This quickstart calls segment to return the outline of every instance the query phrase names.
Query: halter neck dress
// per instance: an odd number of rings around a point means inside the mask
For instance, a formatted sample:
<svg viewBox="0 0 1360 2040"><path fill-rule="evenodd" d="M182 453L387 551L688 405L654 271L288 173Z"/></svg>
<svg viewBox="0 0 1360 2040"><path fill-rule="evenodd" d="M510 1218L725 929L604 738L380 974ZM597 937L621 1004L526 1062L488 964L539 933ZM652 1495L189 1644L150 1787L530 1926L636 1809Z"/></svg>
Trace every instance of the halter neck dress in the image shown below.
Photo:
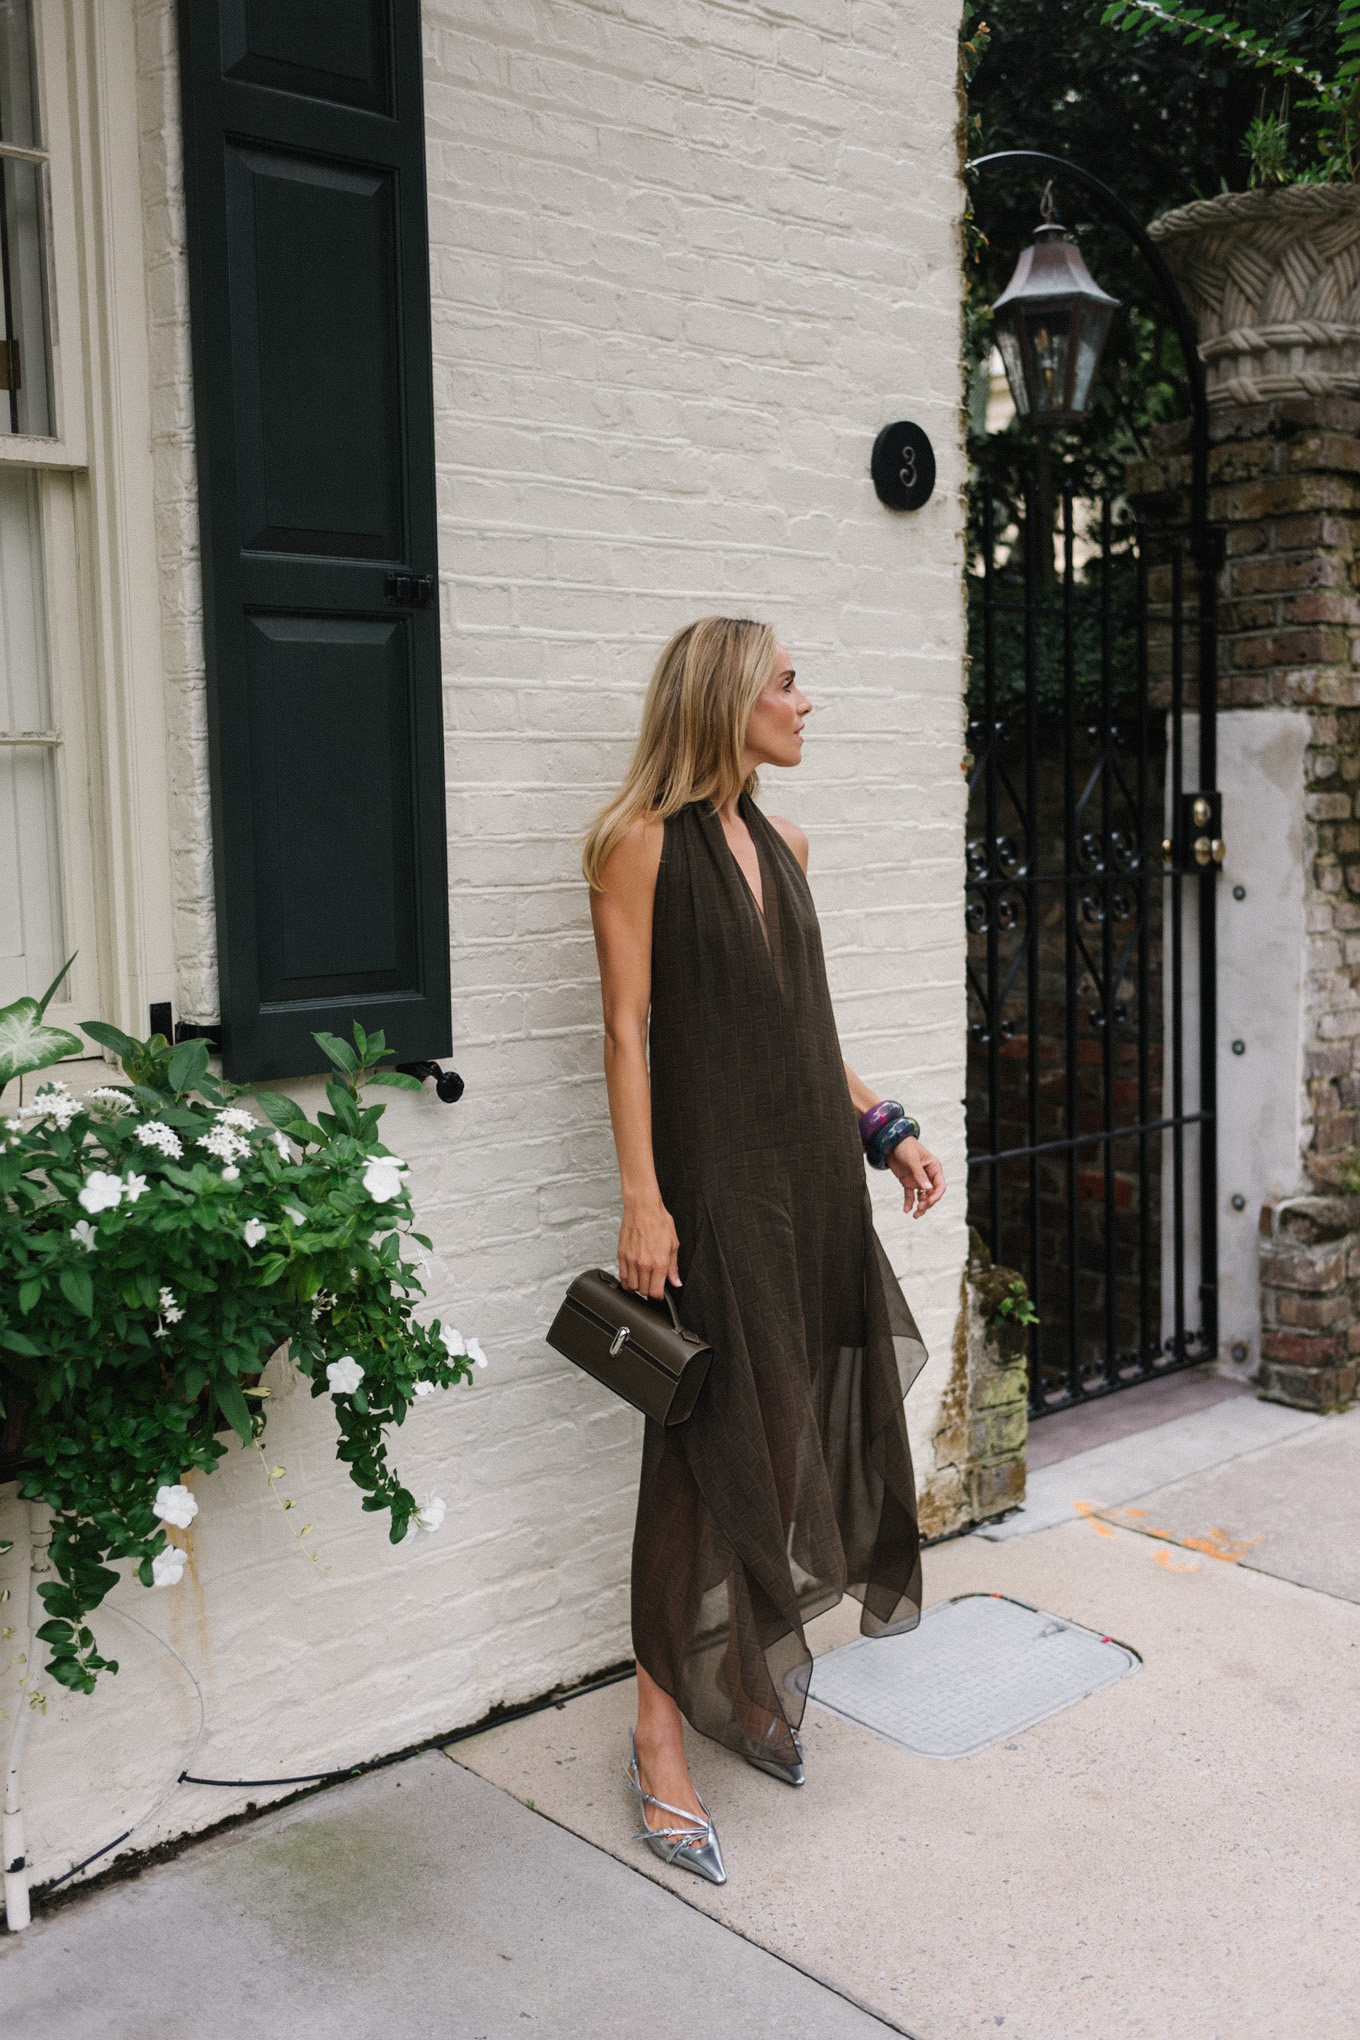
<svg viewBox="0 0 1360 2040"><path fill-rule="evenodd" d="M779 834L745 794L739 804L760 861L763 915L710 805L693 804L666 821L654 906L650 1048L653 1143L660 1190L679 1232L680 1318L713 1346L710 1372L689 1420L672 1428L646 1424L632 1569L632 1625L636 1657L699 1731L739 1751L791 1759L812 1669L803 1626L849 1592L863 1602L862 1633L899 1633L920 1620L921 1580L915 1489L902 1402L927 1354L872 1222L863 1154L842 1064L815 908L803 871Z"/></svg>

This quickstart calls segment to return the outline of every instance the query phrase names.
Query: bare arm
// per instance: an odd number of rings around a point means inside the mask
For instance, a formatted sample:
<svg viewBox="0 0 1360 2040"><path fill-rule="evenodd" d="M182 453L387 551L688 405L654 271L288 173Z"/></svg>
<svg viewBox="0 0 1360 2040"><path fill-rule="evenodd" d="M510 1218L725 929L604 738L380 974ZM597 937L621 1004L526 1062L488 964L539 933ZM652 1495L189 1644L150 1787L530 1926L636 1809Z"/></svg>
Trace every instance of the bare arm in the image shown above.
<svg viewBox="0 0 1360 2040"><path fill-rule="evenodd" d="M651 990L651 950L653 905L664 831L662 823L640 818L611 854L602 874L603 890L591 893L591 909L600 971L605 1032L604 1060L611 1119L619 1165L623 1210L619 1241L619 1275L624 1286L660 1298L667 1280L679 1286L678 1235L660 1194L652 1149L650 1084L647 1063L647 1040Z"/></svg>
<svg viewBox="0 0 1360 2040"><path fill-rule="evenodd" d="M946 1186L942 1165L917 1139L906 1138L893 1149L888 1158L889 1167L904 1188L904 1209L919 1219L944 1197ZM808 839L802 830L784 818L770 817L771 823L793 852L806 876L808 868ZM881 1100L845 1061L844 1068L850 1097L856 1117L861 1117Z"/></svg>

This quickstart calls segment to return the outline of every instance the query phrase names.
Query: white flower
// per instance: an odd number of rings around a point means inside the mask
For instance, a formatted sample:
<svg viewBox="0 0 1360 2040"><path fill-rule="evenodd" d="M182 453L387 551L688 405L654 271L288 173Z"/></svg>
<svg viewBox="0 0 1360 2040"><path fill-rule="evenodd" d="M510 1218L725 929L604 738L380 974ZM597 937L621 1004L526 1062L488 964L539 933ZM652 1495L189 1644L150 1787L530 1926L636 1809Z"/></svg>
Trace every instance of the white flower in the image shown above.
<svg viewBox="0 0 1360 2040"><path fill-rule="evenodd" d="M177 1546L168 1545L152 1559L153 1586L158 1587L172 1586L179 1583L183 1575L186 1562L186 1553Z"/></svg>
<svg viewBox="0 0 1360 2040"><path fill-rule="evenodd" d="M427 1534L433 1534L441 1525L446 1513L446 1506L443 1500L432 1492L427 1494L416 1512L414 1519Z"/></svg>
<svg viewBox="0 0 1360 2040"><path fill-rule="evenodd" d="M406 1167L404 1162L392 1156L375 1156L370 1158L365 1168L362 1180L364 1189L375 1202L382 1203L393 1200L401 1194Z"/></svg>
<svg viewBox="0 0 1360 2040"><path fill-rule="evenodd" d="M136 1130L136 1139L144 1146L155 1148L167 1158L180 1158L183 1153L182 1145L174 1131L158 1119L142 1123Z"/></svg>
<svg viewBox="0 0 1360 2040"><path fill-rule="evenodd" d="M365 1370L352 1356L346 1355L326 1367L327 1382L333 1395L348 1394L357 1390L364 1377Z"/></svg>
<svg viewBox="0 0 1360 2040"><path fill-rule="evenodd" d="M94 1251L96 1244L94 1229L89 1220L81 1220L70 1231L70 1237L77 1242L87 1251Z"/></svg>
<svg viewBox="0 0 1360 2040"><path fill-rule="evenodd" d="M182 1309L178 1306L176 1296L170 1288L162 1286L159 1292L159 1311L169 1325L182 1320L184 1314Z"/></svg>
<svg viewBox="0 0 1360 2040"><path fill-rule="evenodd" d="M88 1095L89 1099L98 1100L117 1110L132 1113L138 1109L135 1102L125 1092L112 1087L103 1086L93 1089Z"/></svg>
<svg viewBox="0 0 1360 2040"><path fill-rule="evenodd" d="M252 1217L244 1225L242 1234L244 1241L248 1248L252 1248L264 1238L267 1230L266 1224L257 1217Z"/></svg>
<svg viewBox="0 0 1360 2040"><path fill-rule="evenodd" d="M488 1359L484 1352L478 1339L474 1337L467 1341L466 1351L467 1355L474 1363L477 1368L487 1367Z"/></svg>
<svg viewBox="0 0 1360 2040"><path fill-rule="evenodd" d="M64 1131L82 1108L80 1102L73 1098L65 1084L58 1080L41 1088L32 1104L20 1108L20 1118L51 1116Z"/></svg>
<svg viewBox="0 0 1360 2040"><path fill-rule="evenodd" d="M131 1170L123 1181L124 1194L128 1202L135 1204L148 1187L148 1181L146 1177Z"/></svg>
<svg viewBox="0 0 1360 2040"><path fill-rule="evenodd" d="M224 1162L229 1164L250 1153L250 1142L229 1127L219 1121L206 1135L199 1138L196 1144Z"/></svg>
<svg viewBox="0 0 1360 2040"><path fill-rule="evenodd" d="M234 1164L227 1164L221 1172L223 1181L234 1181L239 1179L240 1171Z"/></svg>
<svg viewBox="0 0 1360 2040"><path fill-rule="evenodd" d="M286 1214L296 1225L301 1226L305 1225L307 1221L306 1213L294 1206L286 1205L282 1208Z"/></svg>
<svg viewBox="0 0 1360 2040"><path fill-rule="evenodd" d="M248 1110L237 1107L228 1107L220 1110L216 1115L218 1124L224 1127L242 1132L252 1132L259 1124Z"/></svg>
<svg viewBox="0 0 1360 2040"><path fill-rule="evenodd" d="M440 1337L450 1357L455 1358L467 1356L468 1348L457 1328L441 1327Z"/></svg>
<svg viewBox="0 0 1360 2040"><path fill-rule="evenodd" d="M6 1129L13 1133L21 1133L23 1130L23 1124L21 1118L8 1118L5 1122Z"/></svg>
<svg viewBox="0 0 1360 2040"><path fill-rule="evenodd" d="M422 1398L435 1393L437 1384L428 1380L417 1380L413 1385L412 1393L415 1398Z"/></svg>
<svg viewBox="0 0 1360 2040"><path fill-rule="evenodd" d="M276 1129L271 1133L271 1137L280 1155L285 1162L291 1162L292 1158L290 1148L287 1140L281 1131Z"/></svg>
<svg viewBox="0 0 1360 2040"><path fill-rule="evenodd" d="M323 1289L318 1291L311 1312L313 1322L317 1321L328 1311L334 1309L337 1301L335 1294L327 1290Z"/></svg>
<svg viewBox="0 0 1360 2040"><path fill-rule="evenodd" d="M78 1194L77 1201L83 1209L92 1214L115 1207L120 1203L124 1193L124 1186L120 1177L106 1171L94 1170L89 1175L84 1186Z"/></svg>
<svg viewBox="0 0 1360 2040"><path fill-rule="evenodd" d="M198 1501L184 1484L162 1485L158 1487L153 1505L153 1513L162 1520L179 1528L187 1528L199 1512Z"/></svg>

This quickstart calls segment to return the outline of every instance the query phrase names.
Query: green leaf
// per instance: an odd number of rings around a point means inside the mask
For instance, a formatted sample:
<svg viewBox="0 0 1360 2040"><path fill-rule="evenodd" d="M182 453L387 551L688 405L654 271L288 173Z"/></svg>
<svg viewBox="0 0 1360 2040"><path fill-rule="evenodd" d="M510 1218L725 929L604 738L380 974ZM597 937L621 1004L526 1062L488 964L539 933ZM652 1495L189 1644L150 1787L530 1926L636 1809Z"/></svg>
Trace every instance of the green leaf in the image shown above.
<svg viewBox="0 0 1360 2040"><path fill-rule="evenodd" d="M70 1622L63 1620L51 1620L38 1627L34 1633L37 1638L54 1645L69 1643L73 1636L73 1630Z"/></svg>
<svg viewBox="0 0 1360 2040"><path fill-rule="evenodd" d="M69 1587L60 1582L42 1582L37 1589L38 1596L50 1615L64 1617L73 1620L79 1619L82 1611Z"/></svg>
<svg viewBox="0 0 1360 2040"><path fill-rule="evenodd" d="M344 1073L353 1074L360 1066L355 1051L345 1042L329 1032L315 1032L313 1037L331 1062Z"/></svg>
<svg viewBox="0 0 1360 2040"><path fill-rule="evenodd" d="M40 1358L43 1350L24 1335L10 1329L0 1329L0 1345L4 1345L7 1349L24 1357Z"/></svg>
<svg viewBox="0 0 1360 2040"><path fill-rule="evenodd" d="M42 1017L46 1000L41 1002L25 997L0 1010L0 1092L17 1075L47 1068L66 1057L83 1053L83 1043L66 1030L45 1025Z"/></svg>
<svg viewBox="0 0 1360 2040"><path fill-rule="evenodd" d="M187 1093L193 1090L207 1069L209 1054L208 1044L200 1038L183 1043L170 1059L167 1074L170 1085L177 1094Z"/></svg>
<svg viewBox="0 0 1360 2040"><path fill-rule="evenodd" d="M249 1444L251 1437L251 1412L237 1381L220 1377L213 1382L213 1394L221 1411L243 1442Z"/></svg>
<svg viewBox="0 0 1360 2040"><path fill-rule="evenodd" d="M365 1082L370 1085L385 1085L389 1087L418 1092L423 1092L423 1084L420 1079L397 1070L387 1070L379 1069L369 1072Z"/></svg>
<svg viewBox="0 0 1360 2040"><path fill-rule="evenodd" d="M310 1122L295 1101L286 1094L264 1091L258 1091L252 1094L272 1123L287 1134L295 1127L301 1129L297 1139L308 1140L314 1131Z"/></svg>
<svg viewBox="0 0 1360 2040"><path fill-rule="evenodd" d="M20 1285L18 1292L19 1309L27 1316L42 1295L43 1285L40 1278L31 1278Z"/></svg>
<svg viewBox="0 0 1360 2040"><path fill-rule="evenodd" d="M53 995L71 968L76 959L74 952L59 971L38 1003L40 1011L44 1012Z"/></svg>
<svg viewBox="0 0 1360 2040"><path fill-rule="evenodd" d="M99 1044L115 1053L121 1060L136 1053L138 1045L132 1038L110 1024L96 1021L80 1022L83 1031Z"/></svg>
<svg viewBox="0 0 1360 2040"><path fill-rule="evenodd" d="M67 1300L77 1312L88 1318L93 1318L93 1285L89 1273L82 1268L66 1267L59 1270L59 1285Z"/></svg>
<svg viewBox="0 0 1360 2040"><path fill-rule="evenodd" d="M326 1094L341 1130L357 1137L359 1130L359 1113L353 1099L344 1087L331 1081L326 1084Z"/></svg>
<svg viewBox="0 0 1360 2040"><path fill-rule="evenodd" d="M95 1678L73 1657L55 1657L48 1661L47 1674L58 1683L73 1691L89 1694L95 1690ZM109 1664L106 1668L112 1671L116 1670L116 1665Z"/></svg>

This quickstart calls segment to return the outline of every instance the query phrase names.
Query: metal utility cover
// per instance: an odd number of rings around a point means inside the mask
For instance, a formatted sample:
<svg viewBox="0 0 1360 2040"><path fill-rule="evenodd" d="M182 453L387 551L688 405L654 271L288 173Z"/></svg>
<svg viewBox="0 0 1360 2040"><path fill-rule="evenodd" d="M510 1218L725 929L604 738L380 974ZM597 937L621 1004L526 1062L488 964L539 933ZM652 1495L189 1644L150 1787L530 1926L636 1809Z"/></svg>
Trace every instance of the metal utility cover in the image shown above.
<svg viewBox="0 0 1360 2040"><path fill-rule="evenodd" d="M816 1659L809 1693L817 1703L916 1753L943 1759L972 1755L1115 1682L1138 1668L1140 1661L1133 1651L1092 1631L999 1595L974 1593L928 1608L916 1630L896 1637L860 1639Z"/></svg>

